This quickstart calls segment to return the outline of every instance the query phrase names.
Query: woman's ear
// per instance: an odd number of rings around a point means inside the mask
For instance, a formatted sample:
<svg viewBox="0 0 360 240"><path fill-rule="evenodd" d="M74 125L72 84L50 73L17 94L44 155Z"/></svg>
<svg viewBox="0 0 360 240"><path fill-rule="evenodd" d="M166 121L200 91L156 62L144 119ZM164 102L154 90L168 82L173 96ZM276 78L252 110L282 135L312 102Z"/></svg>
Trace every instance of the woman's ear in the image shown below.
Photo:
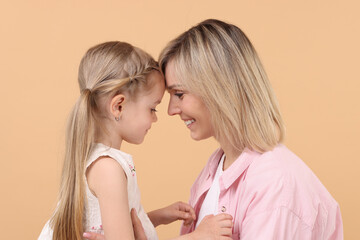
<svg viewBox="0 0 360 240"><path fill-rule="evenodd" d="M110 102L110 112L116 121L119 121L121 117L122 113L123 105L126 98L126 96L122 94L118 94L113 97Z"/></svg>

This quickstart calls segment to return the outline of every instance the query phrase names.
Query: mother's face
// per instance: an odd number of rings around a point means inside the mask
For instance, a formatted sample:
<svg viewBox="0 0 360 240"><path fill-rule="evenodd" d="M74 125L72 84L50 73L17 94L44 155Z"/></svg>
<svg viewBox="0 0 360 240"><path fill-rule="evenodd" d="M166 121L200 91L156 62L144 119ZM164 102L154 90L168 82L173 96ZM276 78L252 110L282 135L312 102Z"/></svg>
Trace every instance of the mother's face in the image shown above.
<svg viewBox="0 0 360 240"><path fill-rule="evenodd" d="M174 68L174 61L169 61L167 65L165 70L165 74L167 89L170 95L170 99L168 109L168 114L171 116L175 115L179 115L184 122L186 126L190 129L191 137L195 140L199 140L206 139L214 135L213 126L212 128L210 112L201 99L197 96L193 94L188 92L180 83L176 78Z"/></svg>

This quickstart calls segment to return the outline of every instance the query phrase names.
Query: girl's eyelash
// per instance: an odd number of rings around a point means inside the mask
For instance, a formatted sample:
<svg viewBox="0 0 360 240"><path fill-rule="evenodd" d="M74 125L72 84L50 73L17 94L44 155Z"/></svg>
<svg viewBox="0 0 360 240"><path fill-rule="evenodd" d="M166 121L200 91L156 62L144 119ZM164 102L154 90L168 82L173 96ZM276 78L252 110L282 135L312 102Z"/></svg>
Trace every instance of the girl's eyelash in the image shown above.
<svg viewBox="0 0 360 240"><path fill-rule="evenodd" d="M157 112L157 111L154 107L153 109L152 107L151 112Z"/></svg>

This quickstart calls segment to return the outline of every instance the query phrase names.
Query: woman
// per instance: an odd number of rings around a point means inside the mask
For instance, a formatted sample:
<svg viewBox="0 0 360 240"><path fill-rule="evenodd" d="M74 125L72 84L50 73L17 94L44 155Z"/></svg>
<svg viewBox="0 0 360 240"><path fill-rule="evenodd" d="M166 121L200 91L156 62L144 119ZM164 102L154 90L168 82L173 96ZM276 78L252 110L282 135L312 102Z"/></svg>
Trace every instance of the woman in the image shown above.
<svg viewBox="0 0 360 240"><path fill-rule="evenodd" d="M191 225L182 227L181 234L189 233L195 230L203 217L210 214L227 213L232 215L234 223L232 234L232 239L343 239L343 230L339 206L312 171L293 153L281 143L284 137L284 126L276 99L263 67L255 50L248 38L237 26L211 19L202 22L171 41L162 52L159 60L160 66L165 76L167 89L170 94L170 100L168 110L169 115L179 115L189 129L192 139L199 140L214 137L221 146L212 155L191 189L190 204L195 210L197 220Z"/></svg>

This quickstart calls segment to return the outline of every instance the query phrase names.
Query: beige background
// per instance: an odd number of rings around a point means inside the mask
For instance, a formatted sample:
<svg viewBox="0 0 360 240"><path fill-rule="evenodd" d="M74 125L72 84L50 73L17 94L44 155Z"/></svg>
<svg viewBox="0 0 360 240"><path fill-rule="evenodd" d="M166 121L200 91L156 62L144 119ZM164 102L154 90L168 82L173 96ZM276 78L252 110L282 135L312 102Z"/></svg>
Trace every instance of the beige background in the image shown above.
<svg viewBox="0 0 360 240"><path fill-rule="evenodd" d="M10 1L0 0L0 58L1 76L0 99L1 109L0 128L0 216L0 239L35 239L55 207L60 175L65 123L67 115L79 94L76 80L79 61L86 50L92 45L109 40L127 41L146 50L156 57L168 41L198 22L207 18L217 18L231 22L242 28L253 42L261 57L277 94L287 127L286 145L302 158L313 170L340 205L344 224L345 239L359 239L360 213L360 158L358 153L360 131L359 82L360 30L360 4L357 0L253 1L211 1L207 0L165 1L137 1L53 0ZM134 155L144 207L149 210L180 200L187 201L192 183L217 145L213 140L198 142L191 140L187 129L178 117L168 117L166 113L168 96L166 95L159 109L159 121L154 126L141 146L124 145L123 150ZM180 223L158 228L160 239L166 239L177 235Z"/></svg>

